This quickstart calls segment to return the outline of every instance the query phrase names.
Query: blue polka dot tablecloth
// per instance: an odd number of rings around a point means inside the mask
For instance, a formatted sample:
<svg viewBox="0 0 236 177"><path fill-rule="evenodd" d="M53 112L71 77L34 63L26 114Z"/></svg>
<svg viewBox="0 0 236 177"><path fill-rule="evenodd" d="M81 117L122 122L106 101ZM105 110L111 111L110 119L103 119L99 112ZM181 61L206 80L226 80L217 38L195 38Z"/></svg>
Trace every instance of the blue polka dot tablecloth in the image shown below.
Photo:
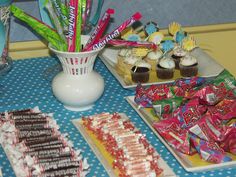
<svg viewBox="0 0 236 177"><path fill-rule="evenodd" d="M36 58L14 61L13 68L9 73L2 77L0 77L0 112L7 110L11 110L27 108L38 106L43 112L54 113L54 117L57 121L61 128L60 129L62 133L68 133L70 138L74 143L75 149L81 149L84 157L86 157L91 167L90 173L87 177L99 176L106 177L108 175L103 167L79 132L74 126L71 121L73 119L104 112L122 112L126 114L144 134L146 134L147 138L160 154L162 157L178 176L202 176L200 177L209 176L225 176L223 177L232 176L236 176L236 168L227 168L204 172L197 172L193 173L185 171L172 155L159 140L150 129L142 120L136 112L126 101L124 97L133 95L135 93L131 90L123 89L117 81L107 69L103 63L97 58L95 66L95 70L101 74L105 81L105 90L103 96L99 99L91 110L82 112L73 112L65 109L61 103L56 100L51 91L51 82L53 75L53 69L58 69L59 64L57 58L47 57L42 58ZM2 170L4 177L13 177L15 176L10 164L2 148L0 146L0 167Z"/></svg>

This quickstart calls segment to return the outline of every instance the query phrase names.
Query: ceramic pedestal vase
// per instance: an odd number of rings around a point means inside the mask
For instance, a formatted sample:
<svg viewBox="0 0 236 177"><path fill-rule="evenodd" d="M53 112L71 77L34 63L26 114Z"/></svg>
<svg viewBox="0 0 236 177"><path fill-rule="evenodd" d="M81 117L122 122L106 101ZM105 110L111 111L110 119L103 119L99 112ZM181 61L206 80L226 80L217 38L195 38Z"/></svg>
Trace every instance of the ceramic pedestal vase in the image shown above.
<svg viewBox="0 0 236 177"><path fill-rule="evenodd" d="M63 71L55 76L52 82L52 89L53 93L58 100L63 103L65 108L74 111L83 111L92 108L93 104L99 99L102 94L104 90L104 81L100 74L99 74L93 70L94 63L97 56L101 49L96 50L87 52L64 52L58 51L50 47L49 47L58 57L62 65ZM86 36L82 36L82 42L86 40Z"/></svg>

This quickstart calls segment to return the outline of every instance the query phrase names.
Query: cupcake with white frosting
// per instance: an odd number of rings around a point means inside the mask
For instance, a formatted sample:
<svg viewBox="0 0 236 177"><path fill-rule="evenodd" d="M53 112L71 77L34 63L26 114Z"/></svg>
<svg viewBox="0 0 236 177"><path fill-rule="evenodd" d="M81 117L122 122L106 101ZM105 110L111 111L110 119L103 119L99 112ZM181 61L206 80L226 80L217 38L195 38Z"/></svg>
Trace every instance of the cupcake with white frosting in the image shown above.
<svg viewBox="0 0 236 177"><path fill-rule="evenodd" d="M145 61L143 60L141 60L139 61L134 64L136 65L131 68L131 75L132 81L137 83L139 83L137 82L144 83L148 82L151 68L151 65Z"/></svg>
<svg viewBox="0 0 236 177"><path fill-rule="evenodd" d="M161 79L169 79L173 78L174 75L175 63L176 62L172 61L174 60L168 57L163 57L165 58L160 59L159 63L157 64L156 71L157 77Z"/></svg>
<svg viewBox="0 0 236 177"><path fill-rule="evenodd" d="M145 58L145 59L147 62L148 63L151 65L151 70L155 70L154 71L156 70L156 66L159 60L162 56L163 55L162 51L157 49L157 50L149 52Z"/></svg>
<svg viewBox="0 0 236 177"><path fill-rule="evenodd" d="M125 65L125 61L124 63L126 57L130 57L132 53L131 49L128 49L124 48L120 50L119 50L117 58L117 62L116 67L118 71L119 72L124 73L125 67L126 63Z"/></svg>
<svg viewBox="0 0 236 177"><path fill-rule="evenodd" d="M189 54L187 55L181 59L180 63L179 64L180 70L180 74L184 77L189 77L196 76L198 73L198 63L197 59L193 56Z"/></svg>
<svg viewBox="0 0 236 177"><path fill-rule="evenodd" d="M179 64L181 59L186 56L187 52L188 51L186 51L182 48L180 46L176 46L173 50L173 52L171 56L173 59L175 63L175 68L178 69L179 69Z"/></svg>
<svg viewBox="0 0 236 177"><path fill-rule="evenodd" d="M125 58L124 61L125 66L124 67L124 75L130 75L131 68L134 66L136 66L134 65L143 59L141 57L137 57L137 56L132 55L130 56Z"/></svg>

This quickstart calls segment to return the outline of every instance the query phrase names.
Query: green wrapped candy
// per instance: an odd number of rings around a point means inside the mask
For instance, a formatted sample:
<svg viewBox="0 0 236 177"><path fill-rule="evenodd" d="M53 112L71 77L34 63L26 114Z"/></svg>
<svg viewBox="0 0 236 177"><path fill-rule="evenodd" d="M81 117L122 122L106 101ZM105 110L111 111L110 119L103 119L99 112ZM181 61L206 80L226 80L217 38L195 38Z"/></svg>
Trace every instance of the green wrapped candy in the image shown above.
<svg viewBox="0 0 236 177"><path fill-rule="evenodd" d="M210 82L215 85L219 85L223 83L224 83L225 86L228 90L236 88L236 81L233 75L228 72L230 71L224 70L215 78L215 79Z"/></svg>
<svg viewBox="0 0 236 177"><path fill-rule="evenodd" d="M152 103L153 105L154 110L157 115L160 116L163 114L167 114L171 113L182 104L183 101L183 97L174 97L174 98L159 100Z"/></svg>
<svg viewBox="0 0 236 177"><path fill-rule="evenodd" d="M54 48L61 51L67 51L67 45L65 42L56 31L47 25L31 16L27 14L19 8L12 4L10 9L14 16L24 22L28 25L46 40L53 45Z"/></svg>

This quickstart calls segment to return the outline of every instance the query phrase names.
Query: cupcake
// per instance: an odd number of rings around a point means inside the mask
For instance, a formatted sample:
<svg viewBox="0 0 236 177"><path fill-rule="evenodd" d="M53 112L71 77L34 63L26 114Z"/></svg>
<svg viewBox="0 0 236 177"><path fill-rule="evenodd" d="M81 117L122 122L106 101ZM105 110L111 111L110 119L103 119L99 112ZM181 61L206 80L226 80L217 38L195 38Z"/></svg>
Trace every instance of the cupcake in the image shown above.
<svg viewBox="0 0 236 177"><path fill-rule="evenodd" d="M125 64L124 62L125 58L131 56L132 52L131 49L124 49L126 48L122 49L118 52L117 61L116 67L118 71L121 71L119 72L124 73Z"/></svg>
<svg viewBox="0 0 236 177"><path fill-rule="evenodd" d="M187 55L181 59L181 60L179 64L180 70L180 74L184 77L189 77L196 76L198 72L198 63L196 58L189 54Z"/></svg>
<svg viewBox="0 0 236 177"><path fill-rule="evenodd" d="M160 58L163 54L161 50L155 50L157 51L153 51L149 52L145 58L145 59L147 62L148 63L151 65L151 70L155 70L154 71L156 70L156 66Z"/></svg>
<svg viewBox="0 0 236 177"><path fill-rule="evenodd" d="M172 56L171 56L173 59L175 63L175 68L178 69L179 69L179 65L181 58L184 58L182 57L186 56L187 52L179 46L178 46L174 48L173 51Z"/></svg>
<svg viewBox="0 0 236 177"><path fill-rule="evenodd" d="M131 75L132 81L137 83L138 82L144 83L148 82L151 68L151 65L143 60L139 61L131 68Z"/></svg>
<svg viewBox="0 0 236 177"><path fill-rule="evenodd" d="M156 71L157 77L161 79L169 79L173 78L175 66L175 61L174 63L173 59L167 57L163 57L165 58L160 59L159 63L157 64Z"/></svg>
<svg viewBox="0 0 236 177"><path fill-rule="evenodd" d="M123 70L124 68L124 75L130 75L130 71L131 69L137 62L142 60L142 58L141 57L137 57L137 56L132 55L127 57L124 59L124 65L125 63Z"/></svg>

